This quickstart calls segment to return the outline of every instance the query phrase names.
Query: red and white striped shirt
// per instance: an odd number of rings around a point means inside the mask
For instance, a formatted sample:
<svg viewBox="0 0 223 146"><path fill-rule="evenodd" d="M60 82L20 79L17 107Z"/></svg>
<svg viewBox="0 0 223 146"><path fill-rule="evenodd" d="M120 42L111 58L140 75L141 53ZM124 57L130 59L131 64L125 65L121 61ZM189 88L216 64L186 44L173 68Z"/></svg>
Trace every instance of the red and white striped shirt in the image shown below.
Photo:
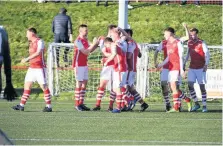
<svg viewBox="0 0 223 146"><path fill-rule="evenodd" d="M29 60L29 65L30 63L29 67L32 68L42 68L46 67L46 65L44 59L44 49L45 51L44 42L39 38L35 38L37 39L33 42L30 42L29 47L29 54L30 56L37 52L37 51L41 51L41 53L37 56L34 58Z"/></svg>
<svg viewBox="0 0 223 146"><path fill-rule="evenodd" d="M209 61L209 53L208 49L206 45L202 40L198 39L195 43L193 40L189 40L188 43L189 55L190 53L191 60L189 68L194 69L200 69L204 67L204 65L208 65Z"/></svg>
<svg viewBox="0 0 223 146"><path fill-rule="evenodd" d="M74 67L83 66L87 66L88 55L85 54L80 51L80 49L88 49L89 45L88 40L85 38L81 38L79 35L75 41L75 44L78 45L74 47L74 57L72 66Z"/></svg>

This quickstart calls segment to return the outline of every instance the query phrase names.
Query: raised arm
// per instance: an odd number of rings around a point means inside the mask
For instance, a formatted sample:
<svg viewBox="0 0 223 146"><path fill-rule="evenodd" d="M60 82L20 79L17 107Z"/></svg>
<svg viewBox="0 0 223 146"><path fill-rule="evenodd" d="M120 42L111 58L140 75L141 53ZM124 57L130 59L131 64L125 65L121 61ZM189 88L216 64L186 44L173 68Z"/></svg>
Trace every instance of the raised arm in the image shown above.
<svg viewBox="0 0 223 146"><path fill-rule="evenodd" d="M184 23L182 24L185 30L185 33L186 35L180 38L180 39L182 43L189 40L190 36L189 34L189 30L186 23Z"/></svg>
<svg viewBox="0 0 223 146"><path fill-rule="evenodd" d="M158 54L162 49L162 42L161 42L155 51L154 56L154 66L157 67L158 65L157 60Z"/></svg>

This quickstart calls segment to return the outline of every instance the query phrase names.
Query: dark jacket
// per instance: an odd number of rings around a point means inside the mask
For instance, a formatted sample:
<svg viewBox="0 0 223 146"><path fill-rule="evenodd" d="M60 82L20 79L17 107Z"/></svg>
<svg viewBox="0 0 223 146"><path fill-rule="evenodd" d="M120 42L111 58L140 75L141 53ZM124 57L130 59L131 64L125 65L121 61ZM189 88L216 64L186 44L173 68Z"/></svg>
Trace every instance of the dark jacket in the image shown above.
<svg viewBox="0 0 223 146"><path fill-rule="evenodd" d="M63 34L67 35L72 34L72 25L71 18L65 14L63 14L61 13L54 17L54 19L52 23L52 30L54 34Z"/></svg>

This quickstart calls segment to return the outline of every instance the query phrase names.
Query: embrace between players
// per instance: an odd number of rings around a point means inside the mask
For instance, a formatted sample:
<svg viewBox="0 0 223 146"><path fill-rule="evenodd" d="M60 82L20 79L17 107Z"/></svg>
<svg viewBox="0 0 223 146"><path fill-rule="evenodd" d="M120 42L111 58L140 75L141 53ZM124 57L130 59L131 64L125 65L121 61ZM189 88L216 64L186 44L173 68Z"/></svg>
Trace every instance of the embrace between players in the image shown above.
<svg viewBox="0 0 223 146"><path fill-rule="evenodd" d="M113 113L119 113L122 111L128 111L132 110L138 101L141 105L141 112L146 110L148 106L134 87L136 71L137 57L141 57L141 54L136 42L132 39L133 31L130 29L123 30L115 25L109 25L107 38L102 36L94 39L92 44L89 43L87 38L88 32L88 26L83 24L79 26L79 34L75 42L73 66L76 79L75 96L75 109L79 111L91 111L84 103L84 99L88 80L88 72L87 59L90 53L100 46L103 58L102 59L103 66L100 78L100 84L97 91L96 100L96 106L91 110L96 111L101 109L101 100L104 95L107 84L110 84L110 98L108 110ZM190 30L190 33L187 29L187 37L183 41L188 40L188 48L186 60L183 60L183 51L182 40L176 38L174 29L170 27L164 30L165 41L162 41L155 54L155 66L158 68L163 68L161 74L161 84L166 106L166 111L171 112L179 112L181 108L181 100L184 99L187 103L188 107L188 111L195 111L200 108L193 85L197 80L200 85L200 87L202 94L203 112L207 112L206 103L206 92L204 84L206 83L205 74L209 60L209 53L206 44L197 37L198 31L196 28ZM45 66L43 57L44 49L44 44L42 40L38 38L36 28L29 28L27 31L27 37L30 42L29 53L31 55L20 62L24 63L29 61L30 65L25 78L24 92L20 103L12 108L15 110L24 110L24 106L30 94L31 87L33 82L37 81L40 85L44 92L44 98L47 106L42 110L45 112L52 112L50 93L46 83ZM184 67L190 55L191 59L188 74L188 85L191 96L195 103L196 104L192 107L190 98L185 96L183 92L180 89L180 76L184 76ZM157 60L157 55L162 49L164 53L164 61L158 65ZM173 96L173 106L172 108L169 99L169 86ZM113 105L116 100L116 106L114 109ZM188 28L185 24L184 28Z"/></svg>

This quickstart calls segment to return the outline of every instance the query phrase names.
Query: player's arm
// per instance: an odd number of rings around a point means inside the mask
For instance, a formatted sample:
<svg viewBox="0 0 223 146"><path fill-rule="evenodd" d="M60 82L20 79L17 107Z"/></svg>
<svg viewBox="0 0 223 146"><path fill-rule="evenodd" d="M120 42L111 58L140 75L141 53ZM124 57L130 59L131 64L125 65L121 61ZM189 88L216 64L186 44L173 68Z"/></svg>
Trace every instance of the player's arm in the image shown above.
<svg viewBox="0 0 223 146"><path fill-rule="evenodd" d="M105 51L105 46L102 50L102 54L103 56L108 58L108 57L112 54Z"/></svg>
<svg viewBox="0 0 223 146"><path fill-rule="evenodd" d="M119 27L117 28L119 32L120 31L126 39L127 40L132 40L132 39L128 34L127 32L126 34L126 31Z"/></svg>
<svg viewBox="0 0 223 146"><path fill-rule="evenodd" d="M115 42L113 45L112 43L111 50L111 54L108 58L104 64L106 66L108 62L112 61L115 57L117 54L117 48Z"/></svg>
<svg viewBox="0 0 223 146"><path fill-rule="evenodd" d="M28 61L33 59L39 55L44 51L44 42L41 40L38 41L37 51L33 54L26 58L23 58L21 62L22 63L24 63Z"/></svg>
<svg viewBox="0 0 223 146"><path fill-rule="evenodd" d="M133 70L133 66L132 59L134 50L136 47L137 46L133 43L129 43L127 49L127 55L126 60L127 58L128 71L132 71Z"/></svg>
<svg viewBox="0 0 223 146"><path fill-rule="evenodd" d="M158 54L162 49L162 41L157 48L154 54L154 66L157 67L158 65L157 60Z"/></svg>
<svg viewBox="0 0 223 146"><path fill-rule="evenodd" d="M204 73L207 69L207 67L209 63L210 57L210 53L206 44L204 40L202 43L202 45L203 51L205 55L205 64L203 72L204 70Z"/></svg>
<svg viewBox="0 0 223 146"><path fill-rule="evenodd" d="M183 70L185 71L187 60L188 62L189 56L189 52L190 50L188 46L186 55L183 65Z"/></svg>
<svg viewBox="0 0 223 146"><path fill-rule="evenodd" d="M52 31L54 34L55 28L54 23L54 19L52 22Z"/></svg>
<svg viewBox="0 0 223 146"><path fill-rule="evenodd" d="M180 38L180 40L182 43L189 40L190 36L189 34L189 30L187 25L188 24L184 23L182 24L185 30L185 33L186 35Z"/></svg>
<svg viewBox="0 0 223 146"><path fill-rule="evenodd" d="M179 42L177 43L178 49L179 58L180 66L180 73L183 78L184 76L183 63L183 54L184 50L183 46L181 42Z"/></svg>
<svg viewBox="0 0 223 146"><path fill-rule="evenodd" d="M67 25L69 38L69 41L72 42L73 38L72 39L72 34L73 30L72 29L72 24L71 19L68 15L68 21Z"/></svg>
<svg viewBox="0 0 223 146"><path fill-rule="evenodd" d="M75 41L75 45L77 46L78 50L82 52L83 54L88 55L95 50L98 46L98 42L94 42L92 43L94 44L90 45L91 46L86 49L84 47L81 41L80 40L76 40L78 41Z"/></svg>
<svg viewBox="0 0 223 146"><path fill-rule="evenodd" d="M161 63L157 65L157 68L161 68L166 64L169 62L169 56L167 56L165 60Z"/></svg>

